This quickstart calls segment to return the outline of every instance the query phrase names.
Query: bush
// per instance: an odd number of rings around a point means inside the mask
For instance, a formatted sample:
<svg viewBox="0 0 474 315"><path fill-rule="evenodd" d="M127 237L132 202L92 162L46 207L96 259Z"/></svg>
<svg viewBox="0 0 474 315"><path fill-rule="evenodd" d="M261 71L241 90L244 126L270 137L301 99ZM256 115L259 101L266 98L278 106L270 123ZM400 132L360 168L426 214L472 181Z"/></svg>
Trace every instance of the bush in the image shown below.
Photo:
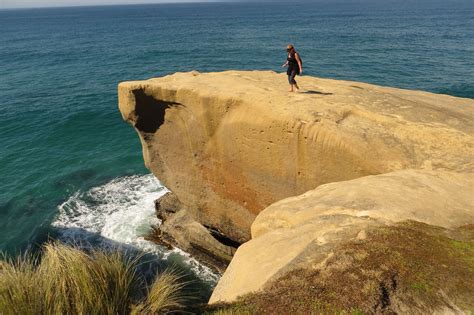
<svg viewBox="0 0 474 315"><path fill-rule="evenodd" d="M0 309L3 314L143 314L156 314L179 309L183 306L184 297L180 293L186 283L179 283L180 277L174 273L168 271L158 276L149 289L149 295L140 301L133 301L132 294L145 284L136 274L138 259L128 258L118 251L109 253L95 250L87 253L76 248L56 243L51 243L44 246L42 257L30 255L21 256L15 260L3 258L0 262Z"/></svg>

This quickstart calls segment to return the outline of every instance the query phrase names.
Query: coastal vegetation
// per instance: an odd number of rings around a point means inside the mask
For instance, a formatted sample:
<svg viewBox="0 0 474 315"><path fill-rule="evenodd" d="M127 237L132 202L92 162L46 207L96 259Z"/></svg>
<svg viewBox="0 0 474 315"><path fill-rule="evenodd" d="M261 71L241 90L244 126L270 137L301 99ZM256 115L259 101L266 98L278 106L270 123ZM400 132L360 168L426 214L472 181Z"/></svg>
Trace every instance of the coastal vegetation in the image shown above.
<svg viewBox="0 0 474 315"><path fill-rule="evenodd" d="M271 314L365 314L422 313L458 313L460 308L470 310L474 305L473 293L474 287L473 282L466 280L474 278L474 225L467 225L451 230L412 221L405 221L392 226L378 227L368 232L365 240L353 240L337 246L332 257L327 260L324 270L298 269L290 272L269 284L263 292L248 294L231 303L215 305L208 310L208 314L221 315L244 314L266 314L271 310Z"/></svg>
<svg viewBox="0 0 474 315"><path fill-rule="evenodd" d="M44 246L41 255L24 255L14 259L4 257L0 262L0 309L2 314L156 314L183 309L185 298L183 290L187 284L179 273L175 271L165 271L158 275L150 285L137 273L140 257L130 257L119 251L112 251L108 252L97 250L84 251L78 248L58 243L49 243Z"/></svg>

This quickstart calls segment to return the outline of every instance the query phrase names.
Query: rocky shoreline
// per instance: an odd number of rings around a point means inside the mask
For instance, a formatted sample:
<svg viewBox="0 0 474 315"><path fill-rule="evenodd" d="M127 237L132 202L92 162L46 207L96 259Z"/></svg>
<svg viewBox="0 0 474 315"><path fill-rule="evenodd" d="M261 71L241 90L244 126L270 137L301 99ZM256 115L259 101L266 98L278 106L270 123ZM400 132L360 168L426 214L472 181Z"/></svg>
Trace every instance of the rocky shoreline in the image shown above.
<svg viewBox="0 0 474 315"><path fill-rule="evenodd" d="M173 193L170 192L154 202L157 216L162 221L161 226L153 229L149 236L150 240L169 248L177 247L186 251L203 264L210 268L215 272L222 274L226 269L237 249L241 244L229 239L218 230L211 227L202 225L190 218L187 213L184 207Z"/></svg>

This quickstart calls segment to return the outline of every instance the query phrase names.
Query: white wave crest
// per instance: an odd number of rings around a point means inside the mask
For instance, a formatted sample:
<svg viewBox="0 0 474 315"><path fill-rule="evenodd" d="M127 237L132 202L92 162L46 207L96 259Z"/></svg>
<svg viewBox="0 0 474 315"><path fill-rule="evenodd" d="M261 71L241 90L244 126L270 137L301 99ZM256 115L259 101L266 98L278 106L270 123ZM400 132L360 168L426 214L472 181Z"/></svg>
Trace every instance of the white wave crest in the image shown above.
<svg viewBox="0 0 474 315"><path fill-rule="evenodd" d="M103 185L93 188L86 192L77 192L71 196L63 203L58 206L59 213L52 225L58 228L60 238L65 241L80 243L100 235L100 246L107 247L112 243L132 246L148 253L152 253L164 261L172 256L179 255L182 261L187 264L196 275L207 282L217 282L219 276L206 267L200 264L188 254L178 249L170 250L145 240L144 236L150 231L152 225L161 224L155 214L154 201L169 191L151 174L146 175L136 175L117 178Z"/></svg>

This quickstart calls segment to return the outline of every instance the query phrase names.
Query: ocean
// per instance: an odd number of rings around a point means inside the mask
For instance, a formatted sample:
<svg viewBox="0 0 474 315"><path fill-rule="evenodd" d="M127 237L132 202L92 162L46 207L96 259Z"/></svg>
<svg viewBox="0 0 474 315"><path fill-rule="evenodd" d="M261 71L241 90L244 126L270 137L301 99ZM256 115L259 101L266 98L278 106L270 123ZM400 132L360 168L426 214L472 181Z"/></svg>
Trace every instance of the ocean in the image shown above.
<svg viewBox="0 0 474 315"><path fill-rule="evenodd" d="M302 56L306 75L367 82L382 85L474 98L474 7L471 0L325 1L309 2L209 3L0 10L0 250L12 255L39 245L51 238L77 242L91 242L99 246L122 245L152 253L161 260L180 261L202 279L213 283L219 277L179 250L168 251L147 241L143 237L155 222L153 201L167 191L143 166L140 143L134 130L122 120L117 107L117 85L120 81L145 79L180 71L216 71L236 69L283 71L286 44L293 43Z"/></svg>

